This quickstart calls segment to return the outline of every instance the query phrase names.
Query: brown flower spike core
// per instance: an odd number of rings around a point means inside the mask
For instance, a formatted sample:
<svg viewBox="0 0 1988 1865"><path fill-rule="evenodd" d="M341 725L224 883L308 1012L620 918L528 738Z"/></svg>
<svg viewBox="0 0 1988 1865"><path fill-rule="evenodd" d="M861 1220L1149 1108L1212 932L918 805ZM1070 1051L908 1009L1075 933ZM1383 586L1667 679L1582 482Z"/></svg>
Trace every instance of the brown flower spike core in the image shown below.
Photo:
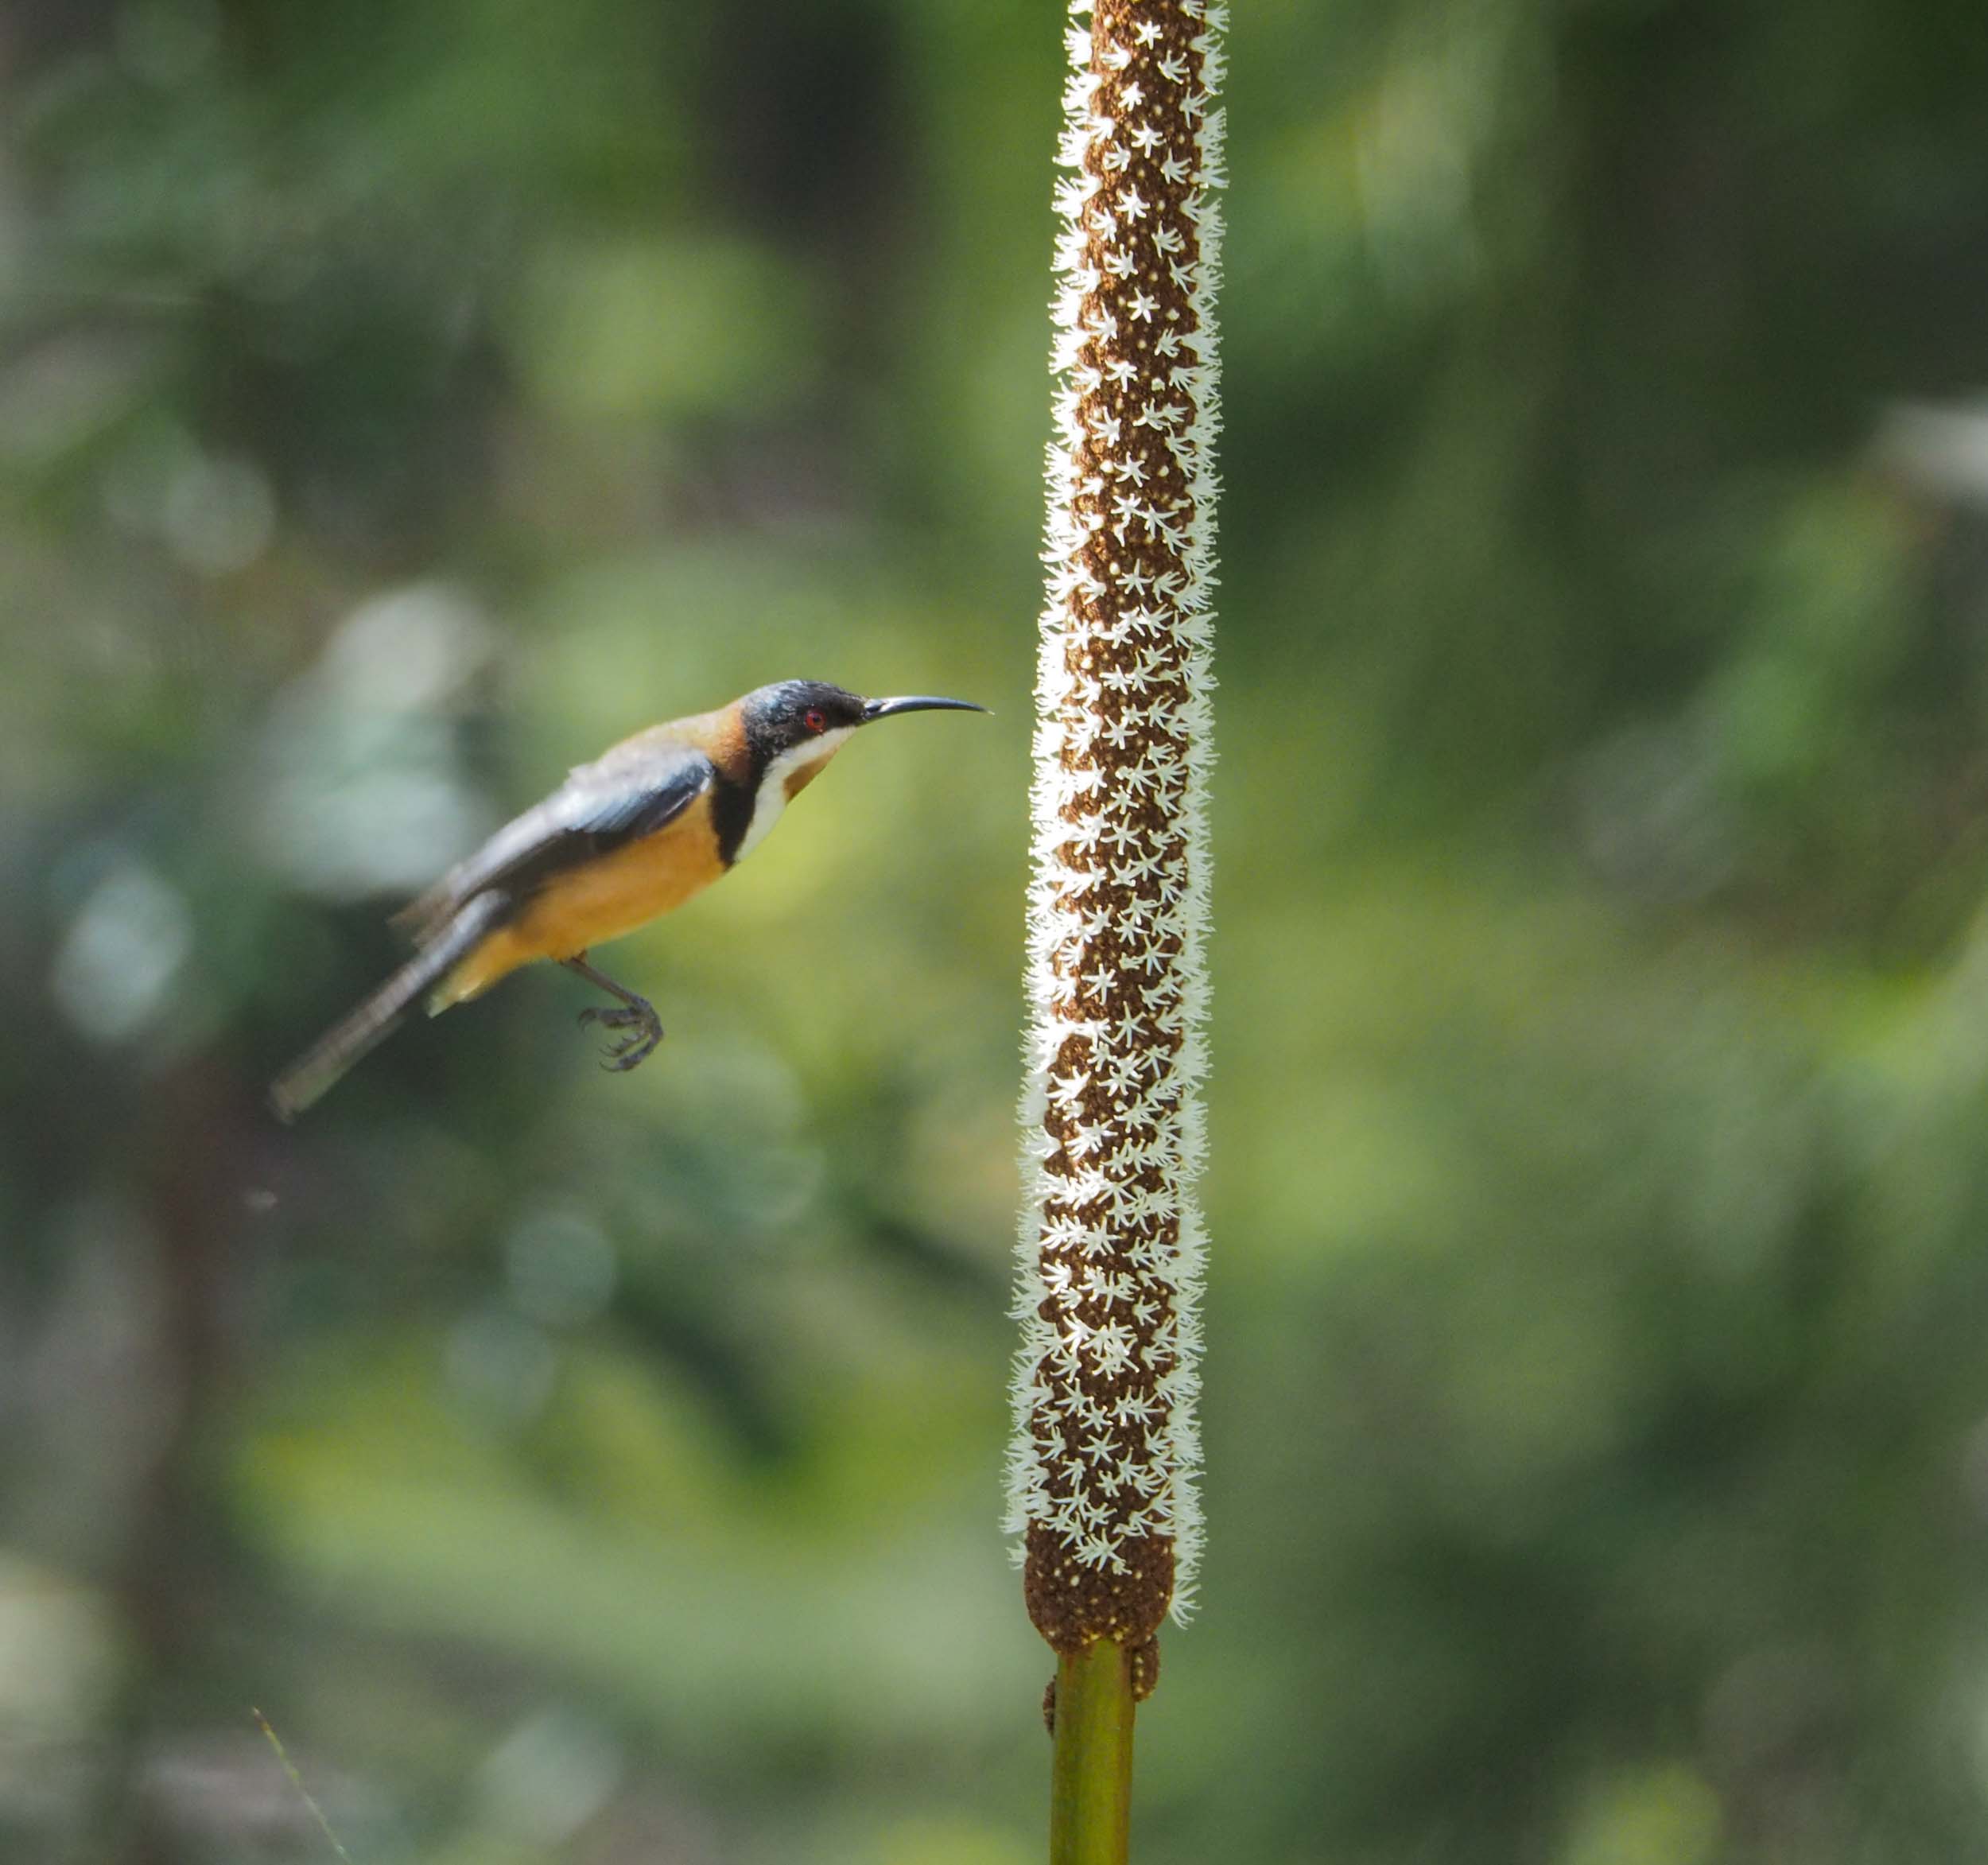
<svg viewBox="0 0 1988 1865"><path fill-rule="evenodd" d="M1136 1688L1150 1688L1160 1622L1188 1602L1201 1525L1194 1490L1201 1226L1192 1186L1201 1158L1207 865L1204 802L1209 764L1214 442L1219 415L1213 304L1217 270L1221 10L1202 0L1102 0L1074 6L1060 187L1057 433L1049 457L1048 585L1039 682L1030 930L1031 1070L1024 1121L1028 1207L1024 1214L1009 1525L1023 1534L1026 1599L1033 1623L1066 1653L1109 1636L1133 1654Z"/></svg>

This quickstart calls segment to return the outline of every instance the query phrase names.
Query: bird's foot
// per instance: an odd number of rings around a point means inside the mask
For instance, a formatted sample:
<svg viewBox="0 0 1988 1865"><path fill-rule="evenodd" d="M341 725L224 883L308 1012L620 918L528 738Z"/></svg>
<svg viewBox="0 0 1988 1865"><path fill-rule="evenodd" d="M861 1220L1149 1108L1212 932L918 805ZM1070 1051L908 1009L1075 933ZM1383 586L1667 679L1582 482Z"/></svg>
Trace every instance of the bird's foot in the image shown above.
<svg viewBox="0 0 1988 1865"><path fill-rule="evenodd" d="M654 1008L644 999L635 998L627 1004L613 1008L590 1007L579 1012L578 1021L583 1028L596 1023L607 1030L627 1032L608 1047L602 1067L613 1072L625 1072L635 1067L654 1051L666 1034Z"/></svg>

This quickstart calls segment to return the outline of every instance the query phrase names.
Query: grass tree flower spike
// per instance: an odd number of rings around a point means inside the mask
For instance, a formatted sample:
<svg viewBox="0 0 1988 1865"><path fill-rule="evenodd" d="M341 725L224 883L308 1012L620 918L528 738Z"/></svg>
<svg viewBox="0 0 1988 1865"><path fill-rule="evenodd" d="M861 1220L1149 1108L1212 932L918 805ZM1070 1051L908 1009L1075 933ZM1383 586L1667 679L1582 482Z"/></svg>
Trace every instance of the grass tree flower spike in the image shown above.
<svg viewBox="0 0 1988 1865"><path fill-rule="evenodd" d="M1035 754L1023 1215L1009 1528L1022 1537L1027 1610L1042 1635L1066 1657L1108 1638L1131 1655L1135 1688L1150 1688L1159 1625L1189 1607L1202 1527L1196 1497L1198 1297L1203 1239L1194 1186L1202 1154L1207 833L1218 383L1215 319L1223 115L1217 108L1224 10L1204 0L1079 0L1073 7L1059 187L1054 401Z"/></svg>

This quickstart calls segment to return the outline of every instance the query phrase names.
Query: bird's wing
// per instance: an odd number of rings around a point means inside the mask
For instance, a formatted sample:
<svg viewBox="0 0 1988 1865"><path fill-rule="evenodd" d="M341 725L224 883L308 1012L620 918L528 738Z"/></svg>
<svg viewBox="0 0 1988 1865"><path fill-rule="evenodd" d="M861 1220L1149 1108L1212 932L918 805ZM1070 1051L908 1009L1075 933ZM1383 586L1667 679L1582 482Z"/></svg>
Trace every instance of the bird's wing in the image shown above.
<svg viewBox="0 0 1988 1865"><path fill-rule="evenodd" d="M594 763L577 767L557 791L501 829L394 919L423 946L436 937L468 902L496 889L522 898L561 870L661 830L715 782L716 770L704 753L687 743L645 735L615 748Z"/></svg>

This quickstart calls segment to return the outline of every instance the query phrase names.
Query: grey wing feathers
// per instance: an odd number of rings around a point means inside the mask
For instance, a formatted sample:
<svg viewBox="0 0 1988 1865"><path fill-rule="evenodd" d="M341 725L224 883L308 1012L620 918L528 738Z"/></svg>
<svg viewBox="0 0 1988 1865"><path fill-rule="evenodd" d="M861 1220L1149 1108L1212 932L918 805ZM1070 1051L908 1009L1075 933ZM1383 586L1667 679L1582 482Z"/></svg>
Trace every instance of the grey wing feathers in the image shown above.
<svg viewBox="0 0 1988 1865"><path fill-rule="evenodd" d="M503 828L424 895L394 917L422 945L437 937L466 902L492 889L521 895L574 862L658 831L688 807L714 781L716 771L705 755L688 744L638 740L613 750L593 763L576 768L559 790Z"/></svg>

